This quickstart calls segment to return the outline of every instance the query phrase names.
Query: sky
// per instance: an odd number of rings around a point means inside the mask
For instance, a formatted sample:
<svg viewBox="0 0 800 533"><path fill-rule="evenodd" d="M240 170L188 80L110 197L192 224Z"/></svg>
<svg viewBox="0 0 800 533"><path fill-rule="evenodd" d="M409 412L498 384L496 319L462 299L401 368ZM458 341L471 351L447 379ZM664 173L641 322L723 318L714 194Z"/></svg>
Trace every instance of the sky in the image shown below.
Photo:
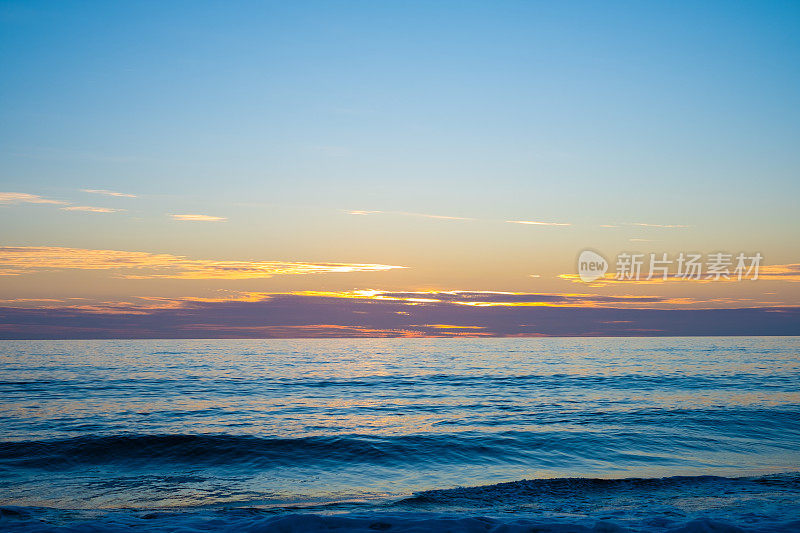
<svg viewBox="0 0 800 533"><path fill-rule="evenodd" d="M126 337L732 334L800 334L800 214L800 6L795 2L319 2L1 2L0 13L0 338ZM762 255L760 279L613 279L619 253L677 257L681 253ZM581 251L594 250L610 264L606 276L589 284L576 277Z"/></svg>

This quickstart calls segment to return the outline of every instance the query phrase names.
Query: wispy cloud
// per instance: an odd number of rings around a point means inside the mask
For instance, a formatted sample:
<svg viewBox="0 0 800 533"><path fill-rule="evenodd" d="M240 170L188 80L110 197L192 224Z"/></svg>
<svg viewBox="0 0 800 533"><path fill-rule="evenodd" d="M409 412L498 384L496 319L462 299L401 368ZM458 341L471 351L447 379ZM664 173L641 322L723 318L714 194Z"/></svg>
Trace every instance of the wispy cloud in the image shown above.
<svg viewBox="0 0 800 533"><path fill-rule="evenodd" d="M347 210L348 214L355 215L369 215L382 214L426 218L446 220L455 220L464 221L477 220L470 217L463 217L420 213L411 212L395 211L365 210Z"/></svg>
<svg viewBox="0 0 800 533"><path fill-rule="evenodd" d="M26 193L6 192L0 192L0 204L17 204L22 203L45 204L51 204L64 205L69 203L67 202L57 200L47 199L40 196Z"/></svg>
<svg viewBox="0 0 800 533"><path fill-rule="evenodd" d="M455 220L466 221L475 220L474 218L468 217L449 216L443 215L438 215L417 213L403 212L399 212L396 214L407 216L419 217L435 219L448 220Z"/></svg>
<svg viewBox="0 0 800 533"><path fill-rule="evenodd" d="M171 214L169 216L176 220L182 221L201 222L224 222L228 220L227 217L212 216L208 215L198 214Z"/></svg>
<svg viewBox="0 0 800 533"><path fill-rule="evenodd" d="M507 220L506 223L520 224L525 225L552 226L570 226L573 225L569 223L549 222L539 221L517 220Z"/></svg>
<svg viewBox="0 0 800 533"><path fill-rule="evenodd" d="M121 209L116 209L100 207L86 206L69 206L67 207L62 207L61 210L72 211L80 211L98 213L111 213L123 211L125 210Z"/></svg>
<svg viewBox="0 0 800 533"><path fill-rule="evenodd" d="M100 250L58 247L0 247L0 275L18 275L46 271L71 270L121 270L117 277L132 279L170 278L175 279L256 279L282 275L292 275L383 271L405 267L391 265L373 264L307 262L215 260L195 259L175 255L113 250Z"/></svg>
<svg viewBox="0 0 800 533"><path fill-rule="evenodd" d="M481 219L470 217L444 215L421 213L414 212L396 211L365 210L346 210L348 214L361 216L370 215L376 215L380 214L401 216L418 217L445 220L468 221L498 222L497 220ZM552 226L571 226L571 223L522 220L507 220L503 222L509 223L527 225Z"/></svg>
<svg viewBox="0 0 800 533"><path fill-rule="evenodd" d="M785 264L767 265L760 268L759 275L759 279L781 280L792 281L800 281L800 263L793 264Z"/></svg>
<svg viewBox="0 0 800 533"><path fill-rule="evenodd" d="M132 194L124 193L102 189L82 189L82 192L109 196L120 197L132 198L136 198L137 196Z"/></svg>
<svg viewBox="0 0 800 533"><path fill-rule="evenodd" d="M422 324L413 326L418 326L431 328L438 329L484 329L485 326L460 325L445 324Z"/></svg>
<svg viewBox="0 0 800 533"><path fill-rule="evenodd" d="M655 296L623 295L610 296L606 295L571 293L537 293L463 290L441 291L410 291L404 292L376 290L357 290L353 291L305 291L292 293L296 295L335 298L358 299L403 302L410 305L443 304L478 307L536 307L541 306L564 307L622 307L631 306L646 307L654 305L682 305L698 302L688 298L667 298Z"/></svg>
<svg viewBox="0 0 800 533"><path fill-rule="evenodd" d="M627 225L654 228L663 228L682 229L689 228L689 225L669 224L662 224L640 223L631 223Z"/></svg>
<svg viewBox="0 0 800 533"><path fill-rule="evenodd" d="M800 263L786 264L766 265L759 268L757 280L751 280L753 274L743 274L743 279L739 280L733 268L729 268L729 278L709 279L707 273L701 275L699 279L692 277L685 278L674 273L669 273L665 280L662 273L656 273L651 279L647 279L647 272L643 267L640 279L618 279L616 273L610 272L589 284L594 287L600 287L610 284L658 284L667 282L694 283L712 283L727 282L750 283L756 281L775 281L800 282ZM577 274L559 274L557 278L577 283L584 283Z"/></svg>
<svg viewBox="0 0 800 533"><path fill-rule="evenodd" d="M636 222L634 223L627 223L605 224L601 224L597 227L606 228L610 228L629 227L631 226L643 228L652 228L675 229L683 229L690 228L690 225L674 224L656 224Z"/></svg>
<svg viewBox="0 0 800 533"><path fill-rule="evenodd" d="M383 213L382 211L370 210L351 210L347 212L352 215L369 215Z"/></svg>
<svg viewBox="0 0 800 533"><path fill-rule="evenodd" d="M65 206L59 208L66 211L79 211L97 213L110 213L124 211L123 209L117 209L101 207L76 205L71 205L70 202L49 199L36 195L24 193L0 192L0 204L19 204L23 203L38 204L43 204L55 206Z"/></svg>

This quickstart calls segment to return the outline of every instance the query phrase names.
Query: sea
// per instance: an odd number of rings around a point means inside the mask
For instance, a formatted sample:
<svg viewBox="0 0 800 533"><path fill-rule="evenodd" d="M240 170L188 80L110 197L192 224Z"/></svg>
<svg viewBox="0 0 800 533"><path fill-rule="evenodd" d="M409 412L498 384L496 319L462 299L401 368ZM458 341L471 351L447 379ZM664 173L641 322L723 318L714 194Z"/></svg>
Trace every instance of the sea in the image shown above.
<svg viewBox="0 0 800 533"><path fill-rule="evenodd" d="M441 532L648 531L679 532L800 531L800 337L520 338L462 338L418 339L176 340L0 341L0 531L276 531Z"/></svg>

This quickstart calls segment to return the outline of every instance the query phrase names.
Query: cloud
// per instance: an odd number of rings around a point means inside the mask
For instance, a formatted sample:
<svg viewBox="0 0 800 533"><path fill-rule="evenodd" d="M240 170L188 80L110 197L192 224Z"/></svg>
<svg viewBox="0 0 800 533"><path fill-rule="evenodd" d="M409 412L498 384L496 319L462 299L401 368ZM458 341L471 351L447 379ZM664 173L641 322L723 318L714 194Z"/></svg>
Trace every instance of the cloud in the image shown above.
<svg viewBox="0 0 800 533"><path fill-rule="evenodd" d="M557 336L728 335L800 335L800 307L697 309L602 308L592 307L526 306L474 307L440 301L411 304L407 301L296 294L270 294L256 300L208 301L183 299L178 305L163 305L146 308L129 305L107 305L36 308L0 307L0 338L285 338L308 337L446 337L469 336L525 337Z"/></svg>
<svg viewBox="0 0 800 533"><path fill-rule="evenodd" d="M141 252L54 247L7 247L0 247L0 275L19 275L44 271L77 270L122 270L117 276L129 279L155 279L160 278L183 279L254 279L267 278L278 275L290 275L384 271L406 267L379 264L324 263L306 262L258 261L223 261L187 258L182 256Z"/></svg>
<svg viewBox="0 0 800 533"><path fill-rule="evenodd" d="M227 217L212 216L208 215L196 214L170 214L171 217L176 220L182 221L203 222L224 222L228 220Z"/></svg>
<svg viewBox="0 0 800 533"><path fill-rule="evenodd" d="M538 221L516 220L507 220L506 223L520 224L525 225L553 226L570 226L573 224L568 223L546 222Z"/></svg>
<svg viewBox="0 0 800 533"><path fill-rule="evenodd" d="M691 227L687 225L667 224L661 224L639 223L631 223L627 225L643 227L660 228L664 228L681 229L687 228Z"/></svg>
<svg viewBox="0 0 800 533"><path fill-rule="evenodd" d="M395 215L426 218L446 220L455 220L466 221L477 220L470 217L464 217L441 215L427 214L410 212L394 211L366 210L347 210L348 214L355 215L365 215L382 214Z"/></svg>
<svg viewBox="0 0 800 533"><path fill-rule="evenodd" d="M468 217L449 216L441 215L437 215L416 213L402 212L398 212L397 214L408 216L428 218L446 220L455 220L466 221L475 220L474 218Z"/></svg>
<svg viewBox="0 0 800 533"><path fill-rule="evenodd" d="M108 213L117 212L123 210L110 208L87 206L73 206L68 202L43 198L41 196L25 193L0 192L0 204L12 204L27 203L38 204L61 205L68 207L61 207L62 210L73 211L81 211L99 213Z"/></svg>
<svg viewBox="0 0 800 533"><path fill-rule="evenodd" d="M123 211L125 210L121 209L116 209L100 207L84 206L70 206L68 207L63 207L60 209L70 211L81 211L99 213L111 213Z"/></svg>
<svg viewBox="0 0 800 533"><path fill-rule="evenodd" d="M498 222L495 220L479 219L472 217L467 217L443 215L398 211L362 210L348 210L347 213L353 215L371 215L380 214L419 217L445 220L468 221L473 221L480 220L484 222ZM572 226L572 223L519 220L507 220L503 222L509 223L527 225L552 226Z"/></svg>
<svg viewBox="0 0 800 533"><path fill-rule="evenodd" d="M445 291L415 291L403 292L376 290L357 290L340 292L322 291L302 291L291 294L305 296L403 302L409 305L426 304L442 304L477 307L528 307L545 306L572 307L617 307L636 306L640 308L652 306L677 305L684 305L702 302L688 298L670 298L654 296L626 295L611 296L574 293L535 293L461 290Z"/></svg>
<svg viewBox="0 0 800 533"><path fill-rule="evenodd" d="M762 266L759 271L759 279L793 281L795 282L800 281L800 263L796 263L794 264L779 264Z"/></svg>
<svg viewBox="0 0 800 533"><path fill-rule="evenodd" d="M102 189L82 189L82 191L87 193L118 197L136 198L138 196L131 194L118 192Z"/></svg>
<svg viewBox="0 0 800 533"><path fill-rule="evenodd" d="M618 228L622 226L633 226L645 228L655 228L678 229L684 229L692 227L688 225L670 224L660 224L642 223L636 222L638 223L630 223L608 224L601 224L597 227L608 228Z"/></svg>
<svg viewBox="0 0 800 533"><path fill-rule="evenodd" d="M0 204L15 204L22 203L45 204L53 204L64 205L69 203L67 202L42 198L41 196L25 193L4 192L0 192Z"/></svg>
<svg viewBox="0 0 800 533"><path fill-rule="evenodd" d="M610 272L598 280L591 282L592 286L598 287L612 283L620 283L649 284L669 282L685 282L705 283L732 282L747 283L757 281L777 281L800 282L800 263L793 264L782 264L759 266L758 276L756 280L751 279L755 274L743 272L741 281L734 272L734 266L729 267L729 278L707 279L707 272L701 273L700 279L681 277L674 273L669 273L665 280L662 273L655 273L652 279L646 279L648 272L643 265L640 279L617 279L616 272ZM569 274L559 274L558 277L567 281L583 283L578 274Z"/></svg>
<svg viewBox="0 0 800 533"><path fill-rule="evenodd" d="M347 212L352 215L367 215L383 213L382 211L370 210L351 210Z"/></svg>
<svg viewBox="0 0 800 533"><path fill-rule="evenodd" d="M441 324L424 324L418 326L428 327L438 329L484 329L484 326L467 326L463 325Z"/></svg>

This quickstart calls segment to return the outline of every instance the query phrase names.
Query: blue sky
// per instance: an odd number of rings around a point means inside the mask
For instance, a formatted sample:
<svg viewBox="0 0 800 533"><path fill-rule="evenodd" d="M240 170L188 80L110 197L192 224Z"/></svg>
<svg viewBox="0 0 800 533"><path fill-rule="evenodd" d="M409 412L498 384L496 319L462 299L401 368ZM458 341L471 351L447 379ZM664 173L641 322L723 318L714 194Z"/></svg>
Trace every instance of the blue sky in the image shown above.
<svg viewBox="0 0 800 533"><path fill-rule="evenodd" d="M4 2L3 25L3 132L5 179L13 185L72 190L78 181L148 192L240 201L243 197L328 205L334 200L347 207L444 209L465 216L495 211L486 204L487 191L503 212L571 207L573 200L594 204L599 181L615 185L600 192L616 203L646 199L652 194L692 188L743 205L748 194L730 195L729 186L796 188L798 117L798 26L800 10L796 3L699 3L381 2L238 3L235 8L219 3ZM51 161L14 159L13 153ZM665 204L657 215L672 215ZM488 192L487 181L499 186Z"/></svg>

